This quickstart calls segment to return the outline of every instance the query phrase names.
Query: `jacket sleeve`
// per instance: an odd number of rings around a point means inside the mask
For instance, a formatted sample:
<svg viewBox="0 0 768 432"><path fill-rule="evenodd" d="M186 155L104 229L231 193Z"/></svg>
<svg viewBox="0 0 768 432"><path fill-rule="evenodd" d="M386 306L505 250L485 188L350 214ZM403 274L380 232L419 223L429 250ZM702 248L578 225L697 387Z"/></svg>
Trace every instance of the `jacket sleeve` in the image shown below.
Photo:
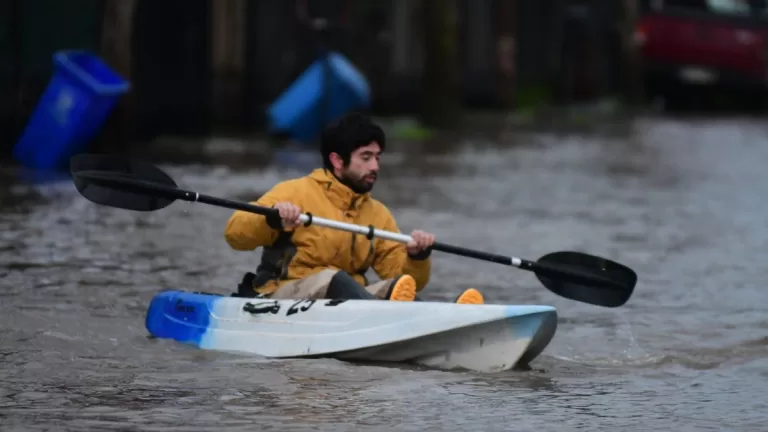
<svg viewBox="0 0 768 432"><path fill-rule="evenodd" d="M269 226L265 216L260 215L240 210L236 210L227 222L224 235L227 242L232 249L240 251L253 250L265 246L271 245L278 237L279 231ZM297 197L296 190L292 182L283 182L278 184L252 204L266 207L270 207L279 202L288 201L300 206L296 201Z"/></svg>
<svg viewBox="0 0 768 432"><path fill-rule="evenodd" d="M431 259L428 252L418 257L410 257L407 252L405 244L388 240L380 239L376 239L375 254L372 266L381 279L387 279L394 278L402 274L409 274L415 279L417 286L417 292L421 291L429 282L431 269ZM383 211L387 213L387 220L382 229L393 232L400 232L394 218L385 207Z"/></svg>

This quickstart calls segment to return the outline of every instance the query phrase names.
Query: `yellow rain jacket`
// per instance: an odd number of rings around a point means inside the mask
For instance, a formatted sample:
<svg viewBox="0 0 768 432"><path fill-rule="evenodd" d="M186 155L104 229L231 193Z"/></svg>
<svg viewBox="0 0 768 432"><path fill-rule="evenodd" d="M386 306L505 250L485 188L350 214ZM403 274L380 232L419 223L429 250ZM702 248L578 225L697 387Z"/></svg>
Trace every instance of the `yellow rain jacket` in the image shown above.
<svg viewBox="0 0 768 432"><path fill-rule="evenodd" d="M314 225L297 227L289 232L282 232L269 226L264 216L237 210L229 219L225 232L226 241L235 250L246 251L264 247L262 262L257 273L257 292L267 294L272 293L285 282L303 278L328 268L343 270L350 274L362 285L369 284L364 273L371 267L381 279L390 279L405 273L413 276L417 285L417 291L421 291L429 280L431 262L429 257L409 257L404 244L397 242L375 238L370 242L366 236ZM280 182L254 203L258 205L270 207L279 202L290 202L315 216L365 226L372 225L378 229L399 232L395 219L385 205L366 194L358 194L342 183L330 171L320 168L303 177ZM262 274L272 275L265 279Z"/></svg>

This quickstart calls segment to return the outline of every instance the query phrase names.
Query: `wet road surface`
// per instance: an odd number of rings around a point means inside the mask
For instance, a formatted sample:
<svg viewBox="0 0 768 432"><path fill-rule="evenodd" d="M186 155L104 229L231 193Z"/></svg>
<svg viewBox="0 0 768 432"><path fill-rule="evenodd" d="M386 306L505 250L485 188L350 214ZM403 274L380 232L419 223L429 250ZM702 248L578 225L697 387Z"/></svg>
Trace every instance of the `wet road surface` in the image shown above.
<svg viewBox="0 0 768 432"><path fill-rule="evenodd" d="M481 288L490 303L547 303L559 308L559 333L531 370L491 374L348 364L332 360L274 361L245 356L201 351L169 341L147 339L143 318L148 302L158 290L173 288L229 293L258 260L258 254L231 252L221 236L230 211L200 204L177 203L163 211L141 214L97 206L80 197L70 183L31 185L18 181L14 169L3 170L0 209L0 430L30 430L415 430L551 431L594 430L761 431L768 420L768 323L767 304L768 201L763 187L768 179L768 123L742 119L638 119L630 136L591 136L536 134L514 137L516 145L469 139L449 150L436 151L410 146L411 153L389 152L375 194L392 208L402 230L427 229L445 242L532 259L553 251L574 249L611 257L634 268L640 276L635 295L624 308L604 309L559 298L540 286L532 273L436 252L426 299L450 300L467 286ZM304 173L307 169L274 164L247 169L208 165L163 165L182 187L230 198L251 199L278 181Z"/></svg>

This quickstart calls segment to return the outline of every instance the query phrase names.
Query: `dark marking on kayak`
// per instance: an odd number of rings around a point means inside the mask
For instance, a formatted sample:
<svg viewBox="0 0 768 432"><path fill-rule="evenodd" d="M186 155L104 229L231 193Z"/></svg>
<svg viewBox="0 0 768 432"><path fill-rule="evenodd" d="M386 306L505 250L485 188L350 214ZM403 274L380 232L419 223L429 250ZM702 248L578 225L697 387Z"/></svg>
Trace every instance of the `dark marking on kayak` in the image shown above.
<svg viewBox="0 0 768 432"><path fill-rule="evenodd" d="M347 299L333 299L324 304L326 305L324 306L330 307L337 306L347 301Z"/></svg>
<svg viewBox="0 0 768 432"><path fill-rule="evenodd" d="M200 291L194 291L193 294L205 295L212 296L220 297L223 295L219 294L210 292Z"/></svg>
<svg viewBox="0 0 768 432"><path fill-rule="evenodd" d="M286 316L290 316L299 312L305 312L310 309L317 300L299 300L292 305L286 312ZM298 307L301 303L305 303L305 306Z"/></svg>
<svg viewBox="0 0 768 432"><path fill-rule="evenodd" d="M190 313L194 313L196 309L195 306L191 305L178 305L176 306L176 310L177 312Z"/></svg>
<svg viewBox="0 0 768 432"><path fill-rule="evenodd" d="M176 303L175 309L177 312L188 313L194 313L196 309L197 308L193 305L187 305L183 304L183 300L179 299Z"/></svg>
<svg viewBox="0 0 768 432"><path fill-rule="evenodd" d="M251 303L246 303L243 307L243 311L252 314L263 314L267 313L276 314L280 311L280 306L278 301L269 301L271 302Z"/></svg>

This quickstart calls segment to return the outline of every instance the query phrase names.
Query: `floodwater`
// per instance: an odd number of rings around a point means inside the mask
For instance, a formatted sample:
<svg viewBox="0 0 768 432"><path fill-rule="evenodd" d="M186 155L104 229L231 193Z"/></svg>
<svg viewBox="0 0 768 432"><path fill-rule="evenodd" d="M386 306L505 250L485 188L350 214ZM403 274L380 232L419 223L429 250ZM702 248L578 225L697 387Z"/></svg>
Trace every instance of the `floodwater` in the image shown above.
<svg viewBox="0 0 768 432"><path fill-rule="evenodd" d="M533 259L552 251L575 249L610 257L635 269L640 276L634 297L624 307L609 309L577 303L551 294L529 272L435 252L433 277L425 298L449 300L467 286L482 288L488 302L553 304L560 312L560 325L555 339L530 370L488 374L397 366L353 365L333 360L274 361L242 355L206 352L172 342L147 339L143 318L149 300L160 289L178 288L228 293L256 263L257 254L230 251L221 236L230 211L201 204L178 203L159 212L142 214L97 206L80 197L70 183L31 185L17 181L13 170L5 169L0 200L0 430L171 430L178 431L241 430L556 431L585 430L766 431L768 423L768 198L768 123L752 119L641 119L628 135L567 135L545 134L467 139L437 151L410 145L408 154L394 149L386 156L376 195L391 207L403 231L419 228L434 231L441 241ZM279 180L302 174L307 168L252 162L239 165L164 165L181 186L214 195L245 199L258 195Z"/></svg>

